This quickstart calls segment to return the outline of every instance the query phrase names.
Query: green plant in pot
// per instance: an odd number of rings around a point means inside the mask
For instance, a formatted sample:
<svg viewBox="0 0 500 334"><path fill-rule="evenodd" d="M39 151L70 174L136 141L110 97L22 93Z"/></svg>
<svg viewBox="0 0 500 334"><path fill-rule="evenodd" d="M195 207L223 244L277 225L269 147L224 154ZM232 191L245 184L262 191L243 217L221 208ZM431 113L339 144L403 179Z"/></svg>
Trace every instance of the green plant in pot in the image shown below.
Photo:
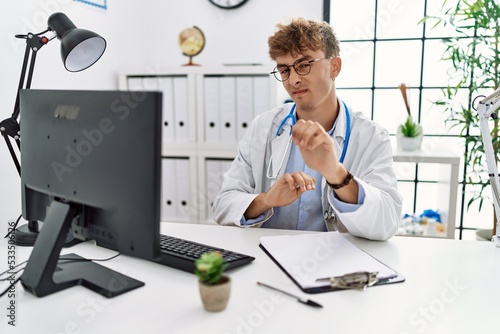
<svg viewBox="0 0 500 334"><path fill-rule="evenodd" d="M195 273L198 278L200 294L205 310L212 312L216 312L224 310L226 307L230 296L231 286L231 281L229 276L225 275L224 271L226 267L226 263L221 253L217 251L213 251L211 252L202 254L195 262Z"/></svg>
<svg viewBox="0 0 500 334"><path fill-rule="evenodd" d="M489 200L490 191L484 192L489 183L485 152L480 132L479 117L478 112L471 107L480 100L474 100L478 97L491 94L500 84L500 2L496 0L456 0L452 1L444 0L440 16L427 16L420 23L434 23L433 27L440 26L453 28L458 37L442 39L446 47L442 60L450 64L448 86L444 89L442 98L434 102L435 105L443 108L447 114L447 122L451 128L458 128L460 137L465 140L464 157L466 165L466 185L463 192L472 193L467 205L468 210L474 202L479 201L479 210L481 210L484 200ZM493 121L490 127L496 159L498 158L500 140L498 130L498 121ZM493 234L497 223L493 222ZM475 189L474 193L467 189Z"/></svg>
<svg viewBox="0 0 500 334"><path fill-rule="evenodd" d="M420 125L418 123L414 122L413 118L410 116L408 116L405 122L401 125L400 126L401 132L404 137L409 137L411 138L419 136L422 134L422 130Z"/></svg>
<svg viewBox="0 0 500 334"><path fill-rule="evenodd" d="M412 118L408 100L407 91L407 87L403 82L399 86L405 105L407 113L406 121L400 125L397 130L397 139L398 147L403 150L407 150L409 151L419 149L422 143L423 133L421 125L414 121L414 119Z"/></svg>

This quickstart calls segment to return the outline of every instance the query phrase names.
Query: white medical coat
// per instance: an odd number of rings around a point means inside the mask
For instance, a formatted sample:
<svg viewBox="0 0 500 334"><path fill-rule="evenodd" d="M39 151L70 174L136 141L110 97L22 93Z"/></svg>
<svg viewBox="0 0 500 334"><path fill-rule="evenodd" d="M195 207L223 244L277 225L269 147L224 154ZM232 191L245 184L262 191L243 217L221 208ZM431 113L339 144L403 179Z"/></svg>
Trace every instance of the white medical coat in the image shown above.
<svg viewBox="0 0 500 334"><path fill-rule="evenodd" d="M347 150L343 164L351 173L356 181L365 191L365 199L361 206L352 212L340 212L332 200L334 194L332 189L326 185L326 181L322 179L322 200L327 230L347 231L354 235L375 240L387 240L396 233L401 216L402 198L397 189L397 180L394 172L391 142L387 130L365 117L362 113L349 110L351 117L351 131ZM273 159L272 168L278 168L284 158L283 165L278 174L278 179L284 174L290 150L285 151L287 145L272 145L273 141L280 140L275 136L279 125L294 104L289 103L260 115L254 119L248 130L239 143L237 155L230 168L224 175L222 187L214 203L214 216L217 223L223 225L235 225L245 227L260 227L273 213L272 209L267 211L262 220L250 225L242 225L240 222L246 210L257 195L268 190L277 179L272 180L266 177L270 160ZM340 157L344 143L347 121L343 103L339 103L340 108L333 136L337 156Z"/></svg>

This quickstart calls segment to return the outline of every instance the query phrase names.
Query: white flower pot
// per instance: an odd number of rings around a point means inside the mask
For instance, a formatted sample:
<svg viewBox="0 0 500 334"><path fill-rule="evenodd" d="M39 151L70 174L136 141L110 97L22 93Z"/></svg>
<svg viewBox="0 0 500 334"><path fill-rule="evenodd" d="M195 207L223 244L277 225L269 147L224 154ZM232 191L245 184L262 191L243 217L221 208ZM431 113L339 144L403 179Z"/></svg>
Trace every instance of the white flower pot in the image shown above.
<svg viewBox="0 0 500 334"><path fill-rule="evenodd" d="M405 151L412 151L420 149L422 143L423 135L422 127L419 124L418 126L420 130L420 134L416 137L407 137L403 136L402 132L400 127L398 127L398 130L396 135L398 148Z"/></svg>

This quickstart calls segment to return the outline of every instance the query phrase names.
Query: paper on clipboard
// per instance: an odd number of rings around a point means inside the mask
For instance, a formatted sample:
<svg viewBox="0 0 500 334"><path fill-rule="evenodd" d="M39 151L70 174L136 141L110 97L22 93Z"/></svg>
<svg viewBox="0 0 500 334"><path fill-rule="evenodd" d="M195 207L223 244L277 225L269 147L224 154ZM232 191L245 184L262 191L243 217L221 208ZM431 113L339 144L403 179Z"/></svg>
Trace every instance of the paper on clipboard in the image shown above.
<svg viewBox="0 0 500 334"><path fill-rule="evenodd" d="M338 232L324 232L322 233L314 233L294 235L268 236L261 237L260 246L285 272L304 292L319 292L332 290L328 281L316 281L320 278L336 277L360 271L373 272L378 272L377 277L381 284L405 281L403 276L357 247Z"/></svg>

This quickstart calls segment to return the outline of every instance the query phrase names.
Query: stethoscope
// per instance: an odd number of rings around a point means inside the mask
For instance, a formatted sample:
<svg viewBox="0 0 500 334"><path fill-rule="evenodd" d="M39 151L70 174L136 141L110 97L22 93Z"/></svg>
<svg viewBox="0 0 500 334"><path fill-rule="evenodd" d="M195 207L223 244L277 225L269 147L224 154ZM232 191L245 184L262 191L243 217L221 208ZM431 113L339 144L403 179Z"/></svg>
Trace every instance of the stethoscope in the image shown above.
<svg viewBox="0 0 500 334"><path fill-rule="evenodd" d="M283 154L279 167L273 175L272 171L272 165L273 157L271 157L267 170L267 174L266 176L270 179L276 180L283 166L286 156L291 144L292 132L292 128L296 123L296 117L294 113L295 112L296 104L293 105L289 113L284 118L279 125L276 134L277 139L284 132L284 128L290 119L291 124L290 129L288 135L289 136L286 147ZM350 114L345 102L342 101L344 108L346 116L347 123L344 143L341 155L339 160L342 164L348 147L351 129L351 123Z"/></svg>

